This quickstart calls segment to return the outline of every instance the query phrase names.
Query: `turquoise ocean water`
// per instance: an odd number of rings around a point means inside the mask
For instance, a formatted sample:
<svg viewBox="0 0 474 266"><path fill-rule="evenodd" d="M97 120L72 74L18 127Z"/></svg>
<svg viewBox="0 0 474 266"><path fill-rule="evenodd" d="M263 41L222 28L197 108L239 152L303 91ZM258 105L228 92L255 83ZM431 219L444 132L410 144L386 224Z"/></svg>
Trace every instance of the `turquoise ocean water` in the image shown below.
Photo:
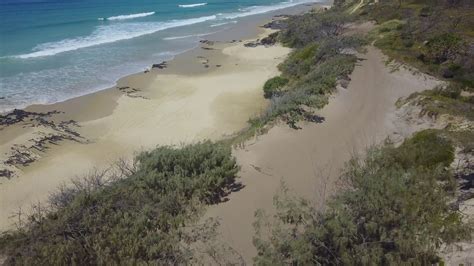
<svg viewBox="0 0 474 266"><path fill-rule="evenodd" d="M0 112L36 103L52 103L88 93L112 86L119 77L141 71L151 64L163 60L169 60L175 55L192 48L207 34L224 30L239 20L249 16L280 9L316 0L138 0L0 0Z"/></svg>

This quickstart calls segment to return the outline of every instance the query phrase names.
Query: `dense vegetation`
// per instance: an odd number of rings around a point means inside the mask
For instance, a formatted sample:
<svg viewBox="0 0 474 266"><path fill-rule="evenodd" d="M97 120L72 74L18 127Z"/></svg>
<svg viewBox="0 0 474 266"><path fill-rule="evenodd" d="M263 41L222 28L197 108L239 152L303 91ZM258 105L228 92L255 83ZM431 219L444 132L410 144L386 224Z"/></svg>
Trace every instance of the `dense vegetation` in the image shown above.
<svg viewBox="0 0 474 266"><path fill-rule="evenodd" d="M289 80L287 78L279 77L281 76L277 76L275 77L270 79L265 83L263 88L264 92L264 97L266 98L270 98L278 96L282 94L282 89L284 86L288 84Z"/></svg>
<svg viewBox="0 0 474 266"><path fill-rule="evenodd" d="M474 1L450 1L410 0L394 1L383 1L376 5L366 5L360 11L362 18L374 20L379 24L372 34L376 46L392 57L415 66L433 75L464 84L465 86L474 87Z"/></svg>
<svg viewBox="0 0 474 266"><path fill-rule="evenodd" d="M442 243L447 243L469 237L470 228L463 224L461 214L448 203L454 192L454 177L447 166L452 163L454 149L450 141L439 135L437 131L429 130L420 132L397 148L390 144L369 150L364 160L352 159L348 164L342 176L345 188L330 201L326 210L322 212L313 209L309 202L287 198L277 199L278 214L273 219L277 221L271 224L261 212L256 225L257 233L254 242L260 254L255 259L256 264L271 265L312 265L316 264L329 265L429 265L438 261L437 252Z"/></svg>
<svg viewBox="0 0 474 266"><path fill-rule="evenodd" d="M293 16L284 21L284 28L275 38L287 46L295 49L279 67L281 75L268 80L264 87L264 96L272 101L265 113L260 117L251 121L254 125L261 126L277 119L283 119L292 127L297 128L296 123L301 120L317 121L318 117L314 117L313 110L322 107L327 103L329 94L334 91L339 80L347 80L355 65L357 59L354 53L365 43L363 38L356 36L343 36L344 25L353 19L339 12L328 11L324 12L313 11L299 16Z"/></svg>
<svg viewBox="0 0 474 266"><path fill-rule="evenodd" d="M456 146L467 156L474 153L474 129L472 123L474 115L474 2L467 0L387 0L375 5L365 5L358 11L359 19L365 20L370 19L378 23L369 36L374 41L374 45L380 48L393 59L409 64L422 71L446 81L446 83L430 90L413 94L406 99L399 101L398 105L408 104L416 106L421 109L420 116L427 116L435 120L441 118L451 121L444 129L443 134L451 139Z"/></svg>
<svg viewBox="0 0 474 266"><path fill-rule="evenodd" d="M7 264L35 265L61 265L132 264L178 264L187 262L192 259L191 245L208 238L211 224L200 228L194 224L203 203L218 202L234 182L234 178L238 168L228 146L204 142L177 149L169 147L161 147L138 156L136 167L121 166L119 171L108 176L103 173L97 173L81 181L77 181L73 187L64 188L53 196L50 202L51 206L44 209L37 205L36 212L27 219L18 231L5 233L0 239L0 249L4 255L8 255Z"/></svg>

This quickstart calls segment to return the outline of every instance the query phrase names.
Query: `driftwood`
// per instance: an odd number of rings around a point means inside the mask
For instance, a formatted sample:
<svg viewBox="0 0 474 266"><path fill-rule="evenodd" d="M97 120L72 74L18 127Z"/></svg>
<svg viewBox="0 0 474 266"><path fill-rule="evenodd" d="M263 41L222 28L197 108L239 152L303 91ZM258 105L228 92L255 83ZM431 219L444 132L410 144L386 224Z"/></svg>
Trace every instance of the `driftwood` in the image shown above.
<svg viewBox="0 0 474 266"><path fill-rule="evenodd" d="M4 115L0 115L0 126L4 126L4 127L16 124L28 120L32 122L36 121L40 124L43 123L48 125L51 123L45 119L48 118L55 114L58 114L62 112L56 111L52 111L45 113L30 112L18 109L14 109L13 111Z"/></svg>
<svg viewBox="0 0 474 266"><path fill-rule="evenodd" d="M14 166L26 166L35 161L36 158L35 158L34 154L31 153L26 146L22 145L16 145L11 148L12 152L8 159L3 162L7 165Z"/></svg>
<svg viewBox="0 0 474 266"><path fill-rule="evenodd" d="M79 125L76 121L72 120L55 122L52 118L54 115L62 113L56 110L44 113L32 112L16 109L11 112L0 116L0 130L13 125L17 125L25 127L44 127L53 130L50 133L38 132L39 137L30 139L29 144L23 145L13 145L7 158L3 163L4 164L12 167L27 166L35 161L39 158L39 155L33 151L45 152L49 145L59 145L60 141L68 140L78 142L83 142L84 138L77 132L73 129L79 127ZM14 171L7 169L0 169L0 177L10 178L14 175Z"/></svg>

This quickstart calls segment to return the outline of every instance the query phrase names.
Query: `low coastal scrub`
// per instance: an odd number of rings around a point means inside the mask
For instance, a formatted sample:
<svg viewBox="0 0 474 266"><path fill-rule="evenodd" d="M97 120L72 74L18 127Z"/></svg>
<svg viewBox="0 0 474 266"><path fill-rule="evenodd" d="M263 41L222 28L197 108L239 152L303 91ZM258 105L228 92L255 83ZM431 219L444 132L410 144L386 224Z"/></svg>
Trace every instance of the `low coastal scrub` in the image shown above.
<svg viewBox="0 0 474 266"><path fill-rule="evenodd" d="M260 265L429 265L442 262L437 253L442 246L462 240L471 240L474 228L472 223L457 208L459 193L459 173L454 174L451 165L460 152L464 155L473 151L473 131L470 127L452 129L451 122L446 128L425 130L417 133L397 147L390 143L370 149L362 158L354 158L348 162L341 176L341 190L321 209L315 209L310 201L291 197L286 189L275 197L276 215L268 216L262 211L257 212L256 235L253 240L259 254L253 260ZM408 63L437 76L451 81L434 89L414 94L397 104L413 102L422 109L421 115L436 117L446 114L462 120L461 125L467 125L472 121L473 109L472 87L473 83L472 18L472 6L469 1L381 1L377 3L338 0L335 5L352 13L362 21L375 20L378 24L367 38L392 58ZM299 80L309 72L312 65L307 60L315 55L320 44L306 47L301 45L303 38L288 41L301 47L283 64L282 73Z"/></svg>
<svg viewBox="0 0 474 266"><path fill-rule="evenodd" d="M474 133L473 129L474 115L474 96L472 93L472 89L456 83L451 83L438 86L431 90L414 93L407 98L398 101L396 106L401 107L406 105L416 106L420 111L417 115L421 117L425 116L430 118L434 122L441 119L445 125L442 130L444 135L450 139L463 154L472 154L474 151Z"/></svg>
<svg viewBox="0 0 474 266"><path fill-rule="evenodd" d="M380 48L391 57L414 66L432 75L458 82L466 86L474 87L474 48L474 34L473 30L474 20L474 4L470 1L445 1L409 0L405 1L391 0L365 6L359 10L360 18L365 19L375 20L378 24L370 35L375 45Z"/></svg>
<svg viewBox="0 0 474 266"><path fill-rule="evenodd" d="M322 108L328 101L328 95L335 90L338 80L348 79L348 75L353 71L357 58L353 52L365 44L364 38L353 36L343 36L344 25L351 21L351 17L337 10L323 12L312 12L288 18L284 23L283 29L276 38L285 45L295 49L279 67L281 75L268 80L264 87L264 96L270 100L270 105L262 116L252 121L253 125L264 125L277 119L282 119L292 127L297 128L296 123L301 120L314 121L319 121L318 117L313 114L314 109Z"/></svg>
<svg viewBox="0 0 474 266"><path fill-rule="evenodd" d="M375 28L369 35L369 39L393 59L406 63L448 82L433 89L413 94L408 98L397 103L399 107L404 104L415 105L421 109L420 116L428 116L434 121L441 117L450 121L444 129L444 134L454 142L457 147L468 153L472 153L474 149L472 123L474 116L474 7L473 1L461 0L454 1L448 0L433 1L423 0L408 0L404 1L392 0L378 3L365 5L358 11L359 19L364 20L370 19L378 22Z"/></svg>
<svg viewBox="0 0 474 266"><path fill-rule="evenodd" d="M289 80L280 76L276 76L276 77L270 79L265 83L263 88L264 92L264 97L267 98L271 98L275 96L275 97L281 94L282 93L282 89L284 86L288 84Z"/></svg>
<svg viewBox="0 0 474 266"><path fill-rule="evenodd" d="M436 88L413 94L405 100L398 104L409 102L414 102L422 108L422 115L427 115L434 118L438 117L444 114L447 114L456 117L462 117L471 121L474 121L474 94L467 92L469 94L464 96L462 92L466 92L465 88L456 84L450 84L446 85L438 86Z"/></svg>
<svg viewBox="0 0 474 266"><path fill-rule="evenodd" d="M413 265L430 265L439 261L437 252L441 245L462 239L468 239L472 231L472 226L463 222L463 215L449 204L454 195L454 177L448 167L452 162L454 149L450 141L438 135L436 131L429 130L417 133L413 138L406 140L399 148L389 144L376 148L370 149L364 159L354 158L348 163L340 179L344 187L327 205L327 209L323 211L315 210L310 203L304 200L290 198L287 193L280 194L275 201L278 211L271 221L261 211L255 224L257 234L253 241L259 252L254 263L262 265L280 265L284 264L301 265L394 265L408 264Z"/></svg>
<svg viewBox="0 0 474 266"><path fill-rule="evenodd" d="M188 262L194 257L190 247L195 243L209 240L212 224L200 227L195 224L203 204L218 202L234 184L234 179L238 169L235 161L231 155L231 149L226 145L204 142L179 148L163 147L138 155L136 166L126 166L122 164L118 172L107 176L105 173L96 173L81 181L76 181L72 187L64 188L52 196L49 207L36 206L34 213L26 219L17 231L7 232L0 237L0 249L2 254L7 256L6 264L33 265L66 265L127 264L180 264Z"/></svg>

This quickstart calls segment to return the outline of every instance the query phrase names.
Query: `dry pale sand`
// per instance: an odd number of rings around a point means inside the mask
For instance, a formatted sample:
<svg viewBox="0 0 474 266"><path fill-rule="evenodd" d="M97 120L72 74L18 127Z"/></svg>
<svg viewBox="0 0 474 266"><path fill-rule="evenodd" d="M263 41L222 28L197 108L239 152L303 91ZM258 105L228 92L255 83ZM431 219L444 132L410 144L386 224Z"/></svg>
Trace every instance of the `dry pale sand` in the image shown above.
<svg viewBox="0 0 474 266"><path fill-rule="evenodd" d="M39 160L21 171L19 176L10 180L2 179L0 187L0 230L11 228L14 220L7 218L21 207L27 209L32 203L45 200L50 192L63 183L68 181L76 175L84 175L94 167L100 169L123 157L130 158L135 152L162 144L167 145L193 142L205 139L215 139L232 134L246 126L247 120L260 112L266 103L263 97L262 87L265 81L278 73L277 66L285 57L290 50L280 46L247 48L241 43L228 44L220 43L212 46L214 50L198 49L181 62L204 69L201 56L206 56L211 66L204 71L197 71L193 74L185 74L175 70L187 67L173 62L168 70L135 75L119 81L118 85L140 88L134 95L147 98L132 98L113 89L50 106L34 106L29 109L38 111L57 110L65 111L63 119L77 119L81 127L77 129L90 143L63 142L51 148L45 153L41 153ZM12 145L27 142L41 128L29 129L11 127L3 131L0 137L0 154L7 153Z"/></svg>
<svg viewBox="0 0 474 266"><path fill-rule="evenodd" d="M394 125L395 102L400 97L407 96L413 92L432 88L439 82L421 74L415 75L405 69L393 72L384 63L385 58L379 50L369 47L367 54L361 55L361 60L351 76L352 81L347 89L339 89L328 105L317 113L326 119L321 124L305 124L302 130L294 130L285 125L278 125L255 141L248 142L245 148L234 151L239 163L242 167L240 180L245 187L241 191L231 194L228 201L210 208L205 217L219 217L221 221L220 231L224 241L241 254L247 263L251 263L251 258L257 254L252 244L254 215L256 209L272 210L272 199L283 181L293 194L311 199L318 207L323 205L325 198L335 190L335 183L340 171L353 152L361 151L366 147L379 142L389 135L399 130Z"/></svg>

